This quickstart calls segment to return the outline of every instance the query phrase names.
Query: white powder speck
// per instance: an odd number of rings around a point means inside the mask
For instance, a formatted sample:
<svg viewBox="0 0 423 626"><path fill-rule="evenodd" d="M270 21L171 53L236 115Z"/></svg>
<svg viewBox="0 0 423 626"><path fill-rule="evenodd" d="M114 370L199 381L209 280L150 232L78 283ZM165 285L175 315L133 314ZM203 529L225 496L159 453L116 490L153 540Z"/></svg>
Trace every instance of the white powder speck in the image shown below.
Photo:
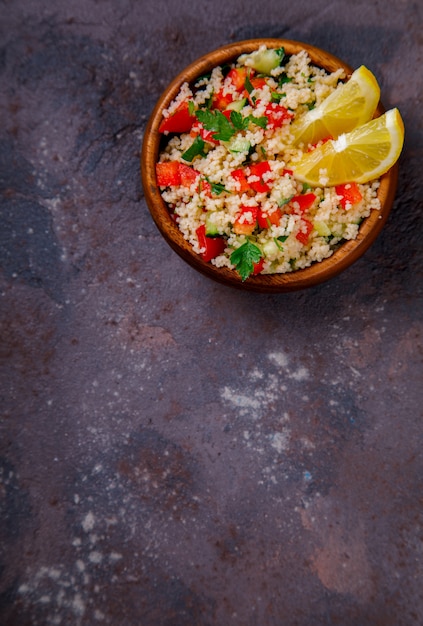
<svg viewBox="0 0 423 626"><path fill-rule="evenodd" d="M271 438L271 446L276 449L279 454L288 449L289 441L289 431L287 430L283 432L274 433Z"/></svg>
<svg viewBox="0 0 423 626"><path fill-rule="evenodd" d="M87 513L87 514L82 522L82 526L85 532L89 532L90 531L94 528L95 522L95 518L92 512L91 511Z"/></svg>
<svg viewBox="0 0 423 626"><path fill-rule="evenodd" d="M290 377L297 381L301 381L305 380L309 378L309 374L308 370L304 367L300 367L297 371L290 374Z"/></svg>
<svg viewBox="0 0 423 626"><path fill-rule="evenodd" d="M89 555L89 559L91 563L98 564L102 562L103 557L101 553L97 551L91 551Z"/></svg>
<svg viewBox="0 0 423 626"><path fill-rule="evenodd" d="M73 600L72 605L73 610L76 615L82 616L85 612L85 604L80 594L76 594Z"/></svg>
<svg viewBox="0 0 423 626"><path fill-rule="evenodd" d="M282 352L273 352L268 355L269 360L273 361L277 366L281 368L286 369L288 365L288 358L286 354Z"/></svg>

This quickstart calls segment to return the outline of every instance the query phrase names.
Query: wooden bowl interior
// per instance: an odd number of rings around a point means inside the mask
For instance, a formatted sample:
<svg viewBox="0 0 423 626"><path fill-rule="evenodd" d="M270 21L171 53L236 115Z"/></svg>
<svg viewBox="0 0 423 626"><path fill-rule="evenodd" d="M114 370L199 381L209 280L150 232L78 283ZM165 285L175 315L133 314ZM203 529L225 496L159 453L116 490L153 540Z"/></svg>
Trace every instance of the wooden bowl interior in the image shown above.
<svg viewBox="0 0 423 626"><path fill-rule="evenodd" d="M398 169L396 165L381 177L378 195L381 205L381 210L371 212L370 216L363 220L357 238L343 243L330 257L303 269L290 273L252 276L243 282L236 271L225 268L217 268L210 263L204 262L198 254L194 253L191 246L185 239L170 215L156 182L155 166L165 139L158 131L163 112L175 98L184 82L192 83L199 77L211 71L214 67L235 61L241 54L251 52L263 44L269 47L284 47L286 54L291 55L303 50L307 50L312 63L331 72L341 67L350 75L353 71L351 67L333 55L308 44L284 39L261 39L238 42L213 51L192 63L172 81L157 102L146 127L141 154L141 173L145 197L154 222L165 239L177 254L197 270L215 280L234 287L261 292L287 292L317 285L337 275L361 257L378 236L389 214L394 199L397 183ZM379 103L375 116L381 115L384 111L383 105Z"/></svg>

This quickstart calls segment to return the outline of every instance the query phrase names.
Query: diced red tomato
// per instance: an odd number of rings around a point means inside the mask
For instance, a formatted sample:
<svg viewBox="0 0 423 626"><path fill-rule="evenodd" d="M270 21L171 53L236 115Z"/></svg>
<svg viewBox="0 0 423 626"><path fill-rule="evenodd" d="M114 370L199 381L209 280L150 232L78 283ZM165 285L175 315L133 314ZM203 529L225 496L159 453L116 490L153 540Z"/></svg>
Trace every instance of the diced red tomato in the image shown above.
<svg viewBox="0 0 423 626"><path fill-rule="evenodd" d="M191 137L195 137L198 135L205 141L217 145L220 143L213 138L214 131L206 130L200 122L197 119L193 124L190 133Z"/></svg>
<svg viewBox="0 0 423 626"><path fill-rule="evenodd" d="M298 195L292 198L290 202L295 208L299 208L300 212L303 213L307 211L313 204L317 196L313 193L305 193L307 194Z"/></svg>
<svg viewBox="0 0 423 626"><path fill-rule="evenodd" d="M264 115L268 118L267 128L270 129L280 128L286 120L292 119L293 115L287 108L279 104L275 103L270 103L266 106Z"/></svg>
<svg viewBox="0 0 423 626"><path fill-rule="evenodd" d="M360 202L363 198L357 183L354 182L350 183L339 185L335 187L336 194L340 197L339 202L344 209L349 205L354 205Z"/></svg>
<svg viewBox="0 0 423 626"><path fill-rule="evenodd" d="M230 80L234 86L237 91L242 92L244 88L247 75L247 68L232 68L229 72L227 76Z"/></svg>
<svg viewBox="0 0 423 626"><path fill-rule="evenodd" d="M180 133L189 132L196 118L196 117L190 115L188 101L183 101L173 114L168 117L163 119L159 127L159 132Z"/></svg>
<svg viewBox="0 0 423 626"><path fill-rule="evenodd" d="M206 180L202 178L201 178L198 185L198 193L204 192L207 197L211 197L212 195L212 188L210 183Z"/></svg>
<svg viewBox="0 0 423 626"><path fill-rule="evenodd" d="M250 235L254 230L257 224L258 207L241 206L240 210L237 215L235 221L233 225L233 230L236 234L243 235Z"/></svg>
<svg viewBox="0 0 423 626"><path fill-rule="evenodd" d="M301 221L301 229L296 235L297 240L299 240L303 245L307 244L311 233L313 229L313 224L308 220L303 218Z"/></svg>
<svg viewBox="0 0 423 626"><path fill-rule="evenodd" d="M156 173L157 183L159 187L165 187L177 185L181 185L181 178L179 168L180 164L176 161L167 161L165 162L160 162L156 163Z"/></svg>
<svg viewBox="0 0 423 626"><path fill-rule="evenodd" d="M222 89L214 95L212 101L212 108L218 109L223 112L232 101L233 103L233 98L230 93L226 94L223 93L223 89Z"/></svg>
<svg viewBox="0 0 423 626"><path fill-rule="evenodd" d="M267 229L272 225L278 225L282 216L282 212L280 208L277 208L269 214L261 209L259 209L257 218L258 226L263 229Z"/></svg>
<svg viewBox="0 0 423 626"><path fill-rule="evenodd" d="M223 252L226 246L226 240L221 237L207 237L205 233L205 225L201 224L196 230L199 245L203 250L200 255L204 261L208 262Z"/></svg>
<svg viewBox="0 0 423 626"><path fill-rule="evenodd" d="M253 275L255 275L260 274L263 269L264 265L264 258L261 258L259 262L255 263L254 262L253 271Z"/></svg>
<svg viewBox="0 0 423 626"><path fill-rule="evenodd" d="M254 76L250 75L249 80L254 89L262 89L267 83L266 79L264 77L258 76Z"/></svg>
<svg viewBox="0 0 423 626"><path fill-rule="evenodd" d="M251 188L247 180L245 172L243 169L232 170L231 175L235 180L239 182L239 193L243 193L249 191Z"/></svg>
<svg viewBox="0 0 423 626"><path fill-rule="evenodd" d="M268 161L262 161L253 164L246 168L247 177L247 181L252 189L258 193L270 191L270 186L263 179L264 174L271 171L271 169ZM258 177L260 180L249 180L250 176Z"/></svg>
<svg viewBox="0 0 423 626"><path fill-rule="evenodd" d="M180 179L180 184L185 187L190 187L196 180L200 173L188 165L182 163L178 163L179 167Z"/></svg>
<svg viewBox="0 0 423 626"><path fill-rule="evenodd" d="M282 170L282 174L285 175L293 176L293 170L286 168L285 168Z"/></svg>

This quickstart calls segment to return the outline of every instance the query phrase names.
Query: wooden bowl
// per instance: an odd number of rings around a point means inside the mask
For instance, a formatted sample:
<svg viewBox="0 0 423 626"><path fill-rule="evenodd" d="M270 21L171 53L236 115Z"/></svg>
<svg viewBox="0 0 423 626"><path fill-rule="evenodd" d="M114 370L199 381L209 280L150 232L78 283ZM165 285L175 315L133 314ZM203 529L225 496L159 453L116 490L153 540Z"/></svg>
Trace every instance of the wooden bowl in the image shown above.
<svg viewBox="0 0 423 626"><path fill-rule="evenodd" d="M341 67L350 75L353 71L351 67L330 53L305 43L290 40L269 38L242 41L219 48L193 62L172 81L160 97L151 115L145 131L141 155L141 175L146 201L154 221L162 235L175 252L195 269L218 282L238 288L259 292L274 293L287 292L315 286L339 274L360 258L375 240L385 223L392 206L396 190L398 174L397 164L381 177L378 195L381 206L380 210L373 210L369 216L363 220L356 239L344 242L329 258L314 263L309 267L288 273L250 276L244 283L236 271L225 268L218 268L210 263L204 262L185 239L170 215L156 182L155 166L164 138L158 131L163 112L176 96L184 82L192 83L199 77L211 71L215 66L227 64L234 61L242 54L254 51L261 45L277 48L283 47L289 56L303 50L307 51L313 64L332 72ZM380 116L385 110L380 102L374 116Z"/></svg>

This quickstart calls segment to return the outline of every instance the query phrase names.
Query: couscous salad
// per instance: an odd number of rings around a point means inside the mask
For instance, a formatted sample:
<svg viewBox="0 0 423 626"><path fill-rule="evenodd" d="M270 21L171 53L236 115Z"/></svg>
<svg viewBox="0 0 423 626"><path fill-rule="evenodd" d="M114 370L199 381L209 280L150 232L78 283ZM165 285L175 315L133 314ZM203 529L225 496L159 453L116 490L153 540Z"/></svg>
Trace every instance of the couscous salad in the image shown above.
<svg viewBox="0 0 423 626"><path fill-rule="evenodd" d="M328 187L326 173L322 171L317 185L310 186L296 177L292 164L334 137L315 135L316 141L311 143L301 129L301 121L348 81L343 68L330 73L312 64L306 50L286 57L284 50L261 47L253 53L242 55L229 67L217 67L191 85L184 83L176 97L165 112L159 130L167 140L156 165L156 175L161 194L184 237L204 260L217 266L234 269L245 281L250 275L292 272L329 257L343 241L356 238L361 221L380 206L377 194L379 183L377 179L364 183L346 181ZM370 111L365 113L370 119L378 103L379 93L376 88Z"/></svg>

